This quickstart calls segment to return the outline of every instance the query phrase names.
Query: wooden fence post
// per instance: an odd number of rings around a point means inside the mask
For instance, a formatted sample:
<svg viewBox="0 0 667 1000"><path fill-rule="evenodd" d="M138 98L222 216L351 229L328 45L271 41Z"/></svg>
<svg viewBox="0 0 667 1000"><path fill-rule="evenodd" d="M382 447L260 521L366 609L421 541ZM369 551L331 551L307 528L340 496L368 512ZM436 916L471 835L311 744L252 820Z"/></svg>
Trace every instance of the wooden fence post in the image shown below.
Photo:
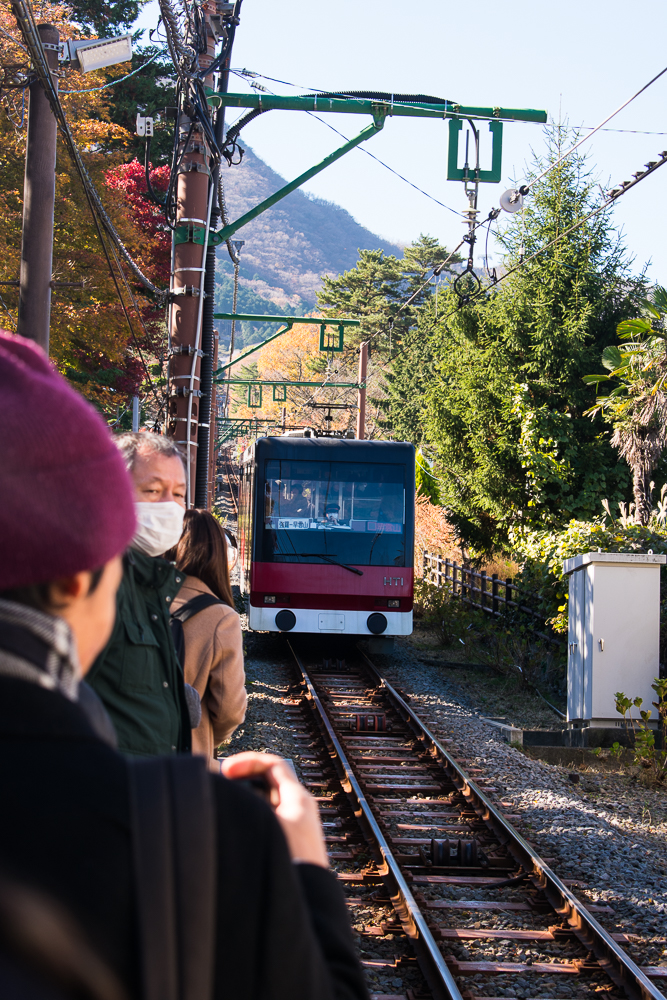
<svg viewBox="0 0 667 1000"><path fill-rule="evenodd" d="M512 599L512 591L513 587L512 584L512 579L508 578L505 582L505 604L508 608Z"/></svg>
<svg viewBox="0 0 667 1000"><path fill-rule="evenodd" d="M494 573L492 576L492 611L494 615L497 615L499 611L498 604L498 574Z"/></svg>
<svg viewBox="0 0 667 1000"><path fill-rule="evenodd" d="M482 571L480 575L480 603L483 610L486 606L487 577L486 571Z"/></svg>

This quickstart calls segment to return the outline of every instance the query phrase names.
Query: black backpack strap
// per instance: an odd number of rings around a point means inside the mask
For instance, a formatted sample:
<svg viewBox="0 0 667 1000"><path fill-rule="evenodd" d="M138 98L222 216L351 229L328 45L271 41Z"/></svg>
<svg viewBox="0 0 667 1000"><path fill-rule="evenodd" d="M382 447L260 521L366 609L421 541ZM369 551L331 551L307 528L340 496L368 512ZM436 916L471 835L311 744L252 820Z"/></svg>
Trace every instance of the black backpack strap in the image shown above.
<svg viewBox="0 0 667 1000"><path fill-rule="evenodd" d="M212 783L204 758L180 756L129 762L129 778L134 868L141 947L143 987L142 1000L211 1000L213 994L217 888L217 838Z"/></svg>
<svg viewBox="0 0 667 1000"><path fill-rule="evenodd" d="M179 661L184 670L185 662L185 640L183 628L183 623L206 608L215 604L225 603L218 598L211 594L201 594L185 603L179 608L172 611L170 623L172 638Z"/></svg>
<svg viewBox="0 0 667 1000"><path fill-rule="evenodd" d="M223 604L223 601L211 594L201 594L185 603L177 609L171 612L171 617L183 623L206 608L215 604Z"/></svg>

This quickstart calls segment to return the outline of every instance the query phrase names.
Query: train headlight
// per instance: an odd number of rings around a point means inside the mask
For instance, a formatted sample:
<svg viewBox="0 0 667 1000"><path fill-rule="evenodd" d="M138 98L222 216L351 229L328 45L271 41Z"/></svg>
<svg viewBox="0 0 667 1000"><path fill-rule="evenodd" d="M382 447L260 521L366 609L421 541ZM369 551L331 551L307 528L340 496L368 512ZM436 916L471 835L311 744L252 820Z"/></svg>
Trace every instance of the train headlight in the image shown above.
<svg viewBox="0 0 667 1000"><path fill-rule="evenodd" d="M373 634L377 635L381 634L386 630L388 623L386 617L382 614L377 612L370 615L367 620L367 629Z"/></svg>
<svg viewBox="0 0 667 1000"><path fill-rule="evenodd" d="M390 608L399 608L400 606L400 600L398 599L389 599L386 605Z"/></svg>
<svg viewBox="0 0 667 1000"><path fill-rule="evenodd" d="M276 603L276 599L275 595L271 596L264 596L264 603L267 604L274 604Z"/></svg>
<svg viewBox="0 0 667 1000"><path fill-rule="evenodd" d="M275 623L280 631L289 631L293 629L296 623L296 617L294 613L287 609L283 609L277 613L275 617Z"/></svg>

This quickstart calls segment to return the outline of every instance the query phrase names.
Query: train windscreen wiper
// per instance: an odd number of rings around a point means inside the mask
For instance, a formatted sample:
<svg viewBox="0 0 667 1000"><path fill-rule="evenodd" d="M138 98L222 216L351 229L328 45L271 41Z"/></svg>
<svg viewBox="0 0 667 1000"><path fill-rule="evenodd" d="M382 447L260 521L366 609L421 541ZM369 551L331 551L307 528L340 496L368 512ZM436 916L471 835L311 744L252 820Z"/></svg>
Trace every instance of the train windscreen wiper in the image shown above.
<svg viewBox="0 0 667 1000"><path fill-rule="evenodd" d="M336 565L340 566L357 575L363 575L362 571L325 554L319 553L296 553L300 557L317 557Z"/></svg>

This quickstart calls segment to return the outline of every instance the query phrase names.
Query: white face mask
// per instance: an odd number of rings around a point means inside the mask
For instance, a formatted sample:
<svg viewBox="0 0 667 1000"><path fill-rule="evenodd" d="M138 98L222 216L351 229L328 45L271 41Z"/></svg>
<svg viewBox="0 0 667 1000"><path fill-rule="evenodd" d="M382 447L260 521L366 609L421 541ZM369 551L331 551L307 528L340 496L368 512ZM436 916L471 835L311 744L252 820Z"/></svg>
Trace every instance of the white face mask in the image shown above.
<svg viewBox="0 0 667 1000"><path fill-rule="evenodd" d="M185 510L182 506L174 501L166 502L135 502L135 509L137 524L137 530L132 543L132 547L151 557L159 556L177 544L180 539L182 533Z"/></svg>

